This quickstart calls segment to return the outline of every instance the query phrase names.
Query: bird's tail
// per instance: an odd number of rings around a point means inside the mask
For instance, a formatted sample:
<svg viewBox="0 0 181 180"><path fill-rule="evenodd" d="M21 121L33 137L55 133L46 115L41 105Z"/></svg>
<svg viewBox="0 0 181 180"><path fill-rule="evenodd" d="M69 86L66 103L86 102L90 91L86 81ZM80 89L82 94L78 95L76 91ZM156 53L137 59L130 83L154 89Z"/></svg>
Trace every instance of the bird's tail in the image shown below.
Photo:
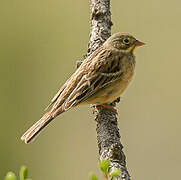
<svg viewBox="0 0 181 180"><path fill-rule="evenodd" d="M27 130L21 138L21 140L22 140L27 144L35 138L44 127L45 127L54 119L50 113L49 112L47 113L38 121L31 127Z"/></svg>
<svg viewBox="0 0 181 180"><path fill-rule="evenodd" d="M27 130L21 138L21 140L22 140L27 144L33 140L34 140L36 136L40 133L40 131L46 127L56 116L64 112L65 111L59 111L61 110L57 111L53 113L51 111L46 113L44 116L31 127Z"/></svg>

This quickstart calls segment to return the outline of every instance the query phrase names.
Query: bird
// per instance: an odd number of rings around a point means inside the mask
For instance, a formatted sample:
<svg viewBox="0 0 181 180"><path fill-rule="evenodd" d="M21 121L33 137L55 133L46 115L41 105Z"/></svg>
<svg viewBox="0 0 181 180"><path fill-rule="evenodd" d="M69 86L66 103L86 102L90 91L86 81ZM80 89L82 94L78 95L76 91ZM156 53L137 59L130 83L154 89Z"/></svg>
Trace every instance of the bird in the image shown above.
<svg viewBox="0 0 181 180"><path fill-rule="evenodd" d="M80 105L91 104L95 104L113 111L116 111L113 107L108 104L112 102L120 96L126 89L130 83L133 78L135 70L135 57L134 53L136 48L145 44L137 39L131 35L127 33L118 32L109 37L106 41L89 56L86 58L73 74L64 84L57 93L51 101L47 108L48 109L52 106L50 110L44 114L40 120L36 122L33 126L28 129L20 139L27 144L33 140L40 132L44 128L54 119L59 115L67 111L71 108L76 107Z"/></svg>

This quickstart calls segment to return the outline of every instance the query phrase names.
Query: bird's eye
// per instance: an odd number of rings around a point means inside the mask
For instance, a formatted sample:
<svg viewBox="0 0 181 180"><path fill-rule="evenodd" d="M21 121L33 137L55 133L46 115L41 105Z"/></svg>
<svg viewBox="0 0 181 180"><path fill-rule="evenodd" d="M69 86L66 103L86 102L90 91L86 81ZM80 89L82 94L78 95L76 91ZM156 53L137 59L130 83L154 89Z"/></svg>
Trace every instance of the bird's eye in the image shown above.
<svg viewBox="0 0 181 180"><path fill-rule="evenodd" d="M129 44L130 42L131 41L127 38L123 39L123 41L124 44Z"/></svg>

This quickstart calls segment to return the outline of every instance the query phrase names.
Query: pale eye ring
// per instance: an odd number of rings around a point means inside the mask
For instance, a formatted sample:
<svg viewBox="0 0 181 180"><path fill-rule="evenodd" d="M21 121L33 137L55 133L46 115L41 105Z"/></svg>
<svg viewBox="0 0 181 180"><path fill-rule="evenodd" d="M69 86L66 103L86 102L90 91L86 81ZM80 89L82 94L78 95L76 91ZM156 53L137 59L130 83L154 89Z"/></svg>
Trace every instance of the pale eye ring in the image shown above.
<svg viewBox="0 0 181 180"><path fill-rule="evenodd" d="M127 38L124 38L123 41L124 44L129 44L130 42L131 41Z"/></svg>

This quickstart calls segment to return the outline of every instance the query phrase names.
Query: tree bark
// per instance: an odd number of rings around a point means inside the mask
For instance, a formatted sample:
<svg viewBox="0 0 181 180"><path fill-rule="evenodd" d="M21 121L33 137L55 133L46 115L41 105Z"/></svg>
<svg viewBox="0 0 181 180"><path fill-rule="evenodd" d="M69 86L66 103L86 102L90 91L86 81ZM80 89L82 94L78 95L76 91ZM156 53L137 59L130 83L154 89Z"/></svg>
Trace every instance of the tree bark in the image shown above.
<svg viewBox="0 0 181 180"><path fill-rule="evenodd" d="M96 127L97 135L98 146L99 150L100 160L107 159L110 161L110 166L109 171L110 173L114 171L116 169L120 169L121 173L120 176L115 178L117 180L130 180L130 176L127 170L126 163L126 158L122 150L124 148L123 147L120 141L120 136L118 127L117 118L115 113L111 111L106 109L102 109L98 111L94 108L95 119L97 123L97 129ZM88 52L86 56L88 56L100 46L104 43L104 42L111 34L111 28L112 24L111 19L110 4L110 0L90 0L91 18L90 35L90 39L88 45ZM116 102L119 102L119 99L114 102L110 104L115 107L116 106Z"/></svg>

